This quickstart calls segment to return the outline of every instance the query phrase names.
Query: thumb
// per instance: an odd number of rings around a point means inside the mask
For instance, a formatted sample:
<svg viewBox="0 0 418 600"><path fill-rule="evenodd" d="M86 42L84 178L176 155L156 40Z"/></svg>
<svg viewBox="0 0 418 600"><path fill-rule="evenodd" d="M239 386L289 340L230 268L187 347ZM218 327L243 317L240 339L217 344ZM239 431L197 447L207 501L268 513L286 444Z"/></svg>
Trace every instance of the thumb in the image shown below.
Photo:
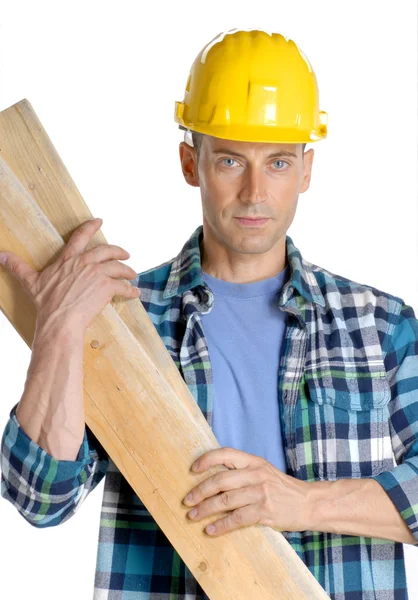
<svg viewBox="0 0 418 600"><path fill-rule="evenodd" d="M30 275L34 274L36 271L22 259L18 256L12 252L6 251L2 251L0 254L0 265L4 266L12 275L22 283L24 283Z"/></svg>

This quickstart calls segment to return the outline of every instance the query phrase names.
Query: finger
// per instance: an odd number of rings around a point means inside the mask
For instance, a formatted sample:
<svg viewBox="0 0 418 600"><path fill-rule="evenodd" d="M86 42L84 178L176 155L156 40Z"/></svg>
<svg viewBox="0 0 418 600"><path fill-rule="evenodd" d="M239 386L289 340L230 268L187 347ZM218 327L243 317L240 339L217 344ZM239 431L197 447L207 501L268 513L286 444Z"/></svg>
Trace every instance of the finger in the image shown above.
<svg viewBox="0 0 418 600"><path fill-rule="evenodd" d="M102 224L102 219L98 218L96 219L92 219L87 221L80 226L73 232L62 253L62 259L66 260L77 254L79 254L83 252L93 236L100 228Z"/></svg>
<svg viewBox="0 0 418 600"><path fill-rule="evenodd" d="M190 490L188 496L184 499L184 503L188 506L193 506L205 499L224 491L240 488L247 485L258 485L263 479L263 473L258 469L238 469L240 470L220 471L200 483ZM191 500L185 500L191 493Z"/></svg>
<svg viewBox="0 0 418 600"><path fill-rule="evenodd" d="M123 248L117 245L110 244L104 243L106 244L99 244L93 248L86 250L83 254L81 259L84 264L95 262L98 263L113 259L125 260L130 257L129 252Z"/></svg>
<svg viewBox="0 0 418 600"><path fill-rule="evenodd" d="M216 521L205 528L206 533L214 537L218 536L237 529L257 524L260 520L257 504L251 504L237 509L231 512L225 517ZM213 526L213 531L209 530Z"/></svg>
<svg viewBox="0 0 418 600"><path fill-rule="evenodd" d="M140 289L128 281L121 279L112 279L112 290L113 294L112 299L116 295L132 298L138 297L140 294Z"/></svg>
<svg viewBox="0 0 418 600"><path fill-rule="evenodd" d="M117 278L123 278L131 280L136 278L137 274L132 268L116 260L112 260L104 263L100 266L100 271L110 277Z"/></svg>
<svg viewBox="0 0 418 600"><path fill-rule="evenodd" d="M255 455L236 449L228 447L224 447L211 450L202 455L192 466L192 470L195 472L203 471L207 469L211 466L222 464L231 469L238 469L245 468L251 465L260 464L265 461L264 459Z"/></svg>
<svg viewBox="0 0 418 600"><path fill-rule="evenodd" d="M8 271L10 273L24 286L28 285L30 279L33 275L37 275L39 273L31 267L22 259L17 255L12 252L8 251L2 251L1 254L3 258L0 260L0 264L5 267Z"/></svg>
<svg viewBox="0 0 418 600"><path fill-rule="evenodd" d="M199 520L208 516L226 511L230 511L247 505L261 503L262 499L262 492L259 486L253 485L249 485L240 488L226 491L203 501L186 514L191 520Z"/></svg>

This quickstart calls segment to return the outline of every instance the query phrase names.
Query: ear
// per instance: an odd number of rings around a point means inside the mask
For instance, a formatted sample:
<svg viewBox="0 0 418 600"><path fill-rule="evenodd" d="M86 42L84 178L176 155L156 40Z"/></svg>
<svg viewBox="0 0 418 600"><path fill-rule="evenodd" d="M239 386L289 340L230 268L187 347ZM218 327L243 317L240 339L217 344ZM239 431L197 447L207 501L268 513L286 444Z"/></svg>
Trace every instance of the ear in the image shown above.
<svg viewBox="0 0 418 600"><path fill-rule="evenodd" d="M192 186L199 187L198 172L196 158L196 149L185 142L181 142L179 145L179 152L181 164L182 171L185 179L188 184Z"/></svg>
<svg viewBox="0 0 418 600"><path fill-rule="evenodd" d="M299 192L301 193L305 192L309 188L311 176L313 159L314 157L314 149L311 148L304 153L303 162L303 169L304 171L300 189Z"/></svg>

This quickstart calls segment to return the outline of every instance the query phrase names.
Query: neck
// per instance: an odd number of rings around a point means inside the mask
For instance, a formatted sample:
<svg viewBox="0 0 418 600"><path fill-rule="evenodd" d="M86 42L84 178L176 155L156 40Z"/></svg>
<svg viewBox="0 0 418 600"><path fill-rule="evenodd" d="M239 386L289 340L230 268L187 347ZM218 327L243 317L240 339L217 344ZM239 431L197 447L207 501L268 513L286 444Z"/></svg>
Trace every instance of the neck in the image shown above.
<svg viewBox="0 0 418 600"><path fill-rule="evenodd" d="M237 252L231 247L220 243L207 226L203 223L203 238L200 244L200 249L202 270L212 276L222 280L237 283L250 283L273 277L285 269L287 264L286 249L286 235L282 236L275 245L265 252L259 253L251 252Z"/></svg>

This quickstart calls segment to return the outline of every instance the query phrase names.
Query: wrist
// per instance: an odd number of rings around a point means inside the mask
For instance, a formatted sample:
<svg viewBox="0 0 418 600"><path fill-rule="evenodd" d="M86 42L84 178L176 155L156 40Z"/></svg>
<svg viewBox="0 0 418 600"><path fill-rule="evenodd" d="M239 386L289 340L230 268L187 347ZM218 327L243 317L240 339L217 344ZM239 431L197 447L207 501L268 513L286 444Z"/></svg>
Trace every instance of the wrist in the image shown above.
<svg viewBox="0 0 418 600"><path fill-rule="evenodd" d="M45 320L38 317L36 324L35 332L32 346L32 350L36 347L41 347L46 345L67 343L84 345L84 341L85 331L67 322L59 321Z"/></svg>
<svg viewBox="0 0 418 600"><path fill-rule="evenodd" d="M330 516L332 501L332 488L334 481L320 480L318 481L308 482L306 497L306 516L307 524L306 529L312 531L322 531L331 532L330 525Z"/></svg>

